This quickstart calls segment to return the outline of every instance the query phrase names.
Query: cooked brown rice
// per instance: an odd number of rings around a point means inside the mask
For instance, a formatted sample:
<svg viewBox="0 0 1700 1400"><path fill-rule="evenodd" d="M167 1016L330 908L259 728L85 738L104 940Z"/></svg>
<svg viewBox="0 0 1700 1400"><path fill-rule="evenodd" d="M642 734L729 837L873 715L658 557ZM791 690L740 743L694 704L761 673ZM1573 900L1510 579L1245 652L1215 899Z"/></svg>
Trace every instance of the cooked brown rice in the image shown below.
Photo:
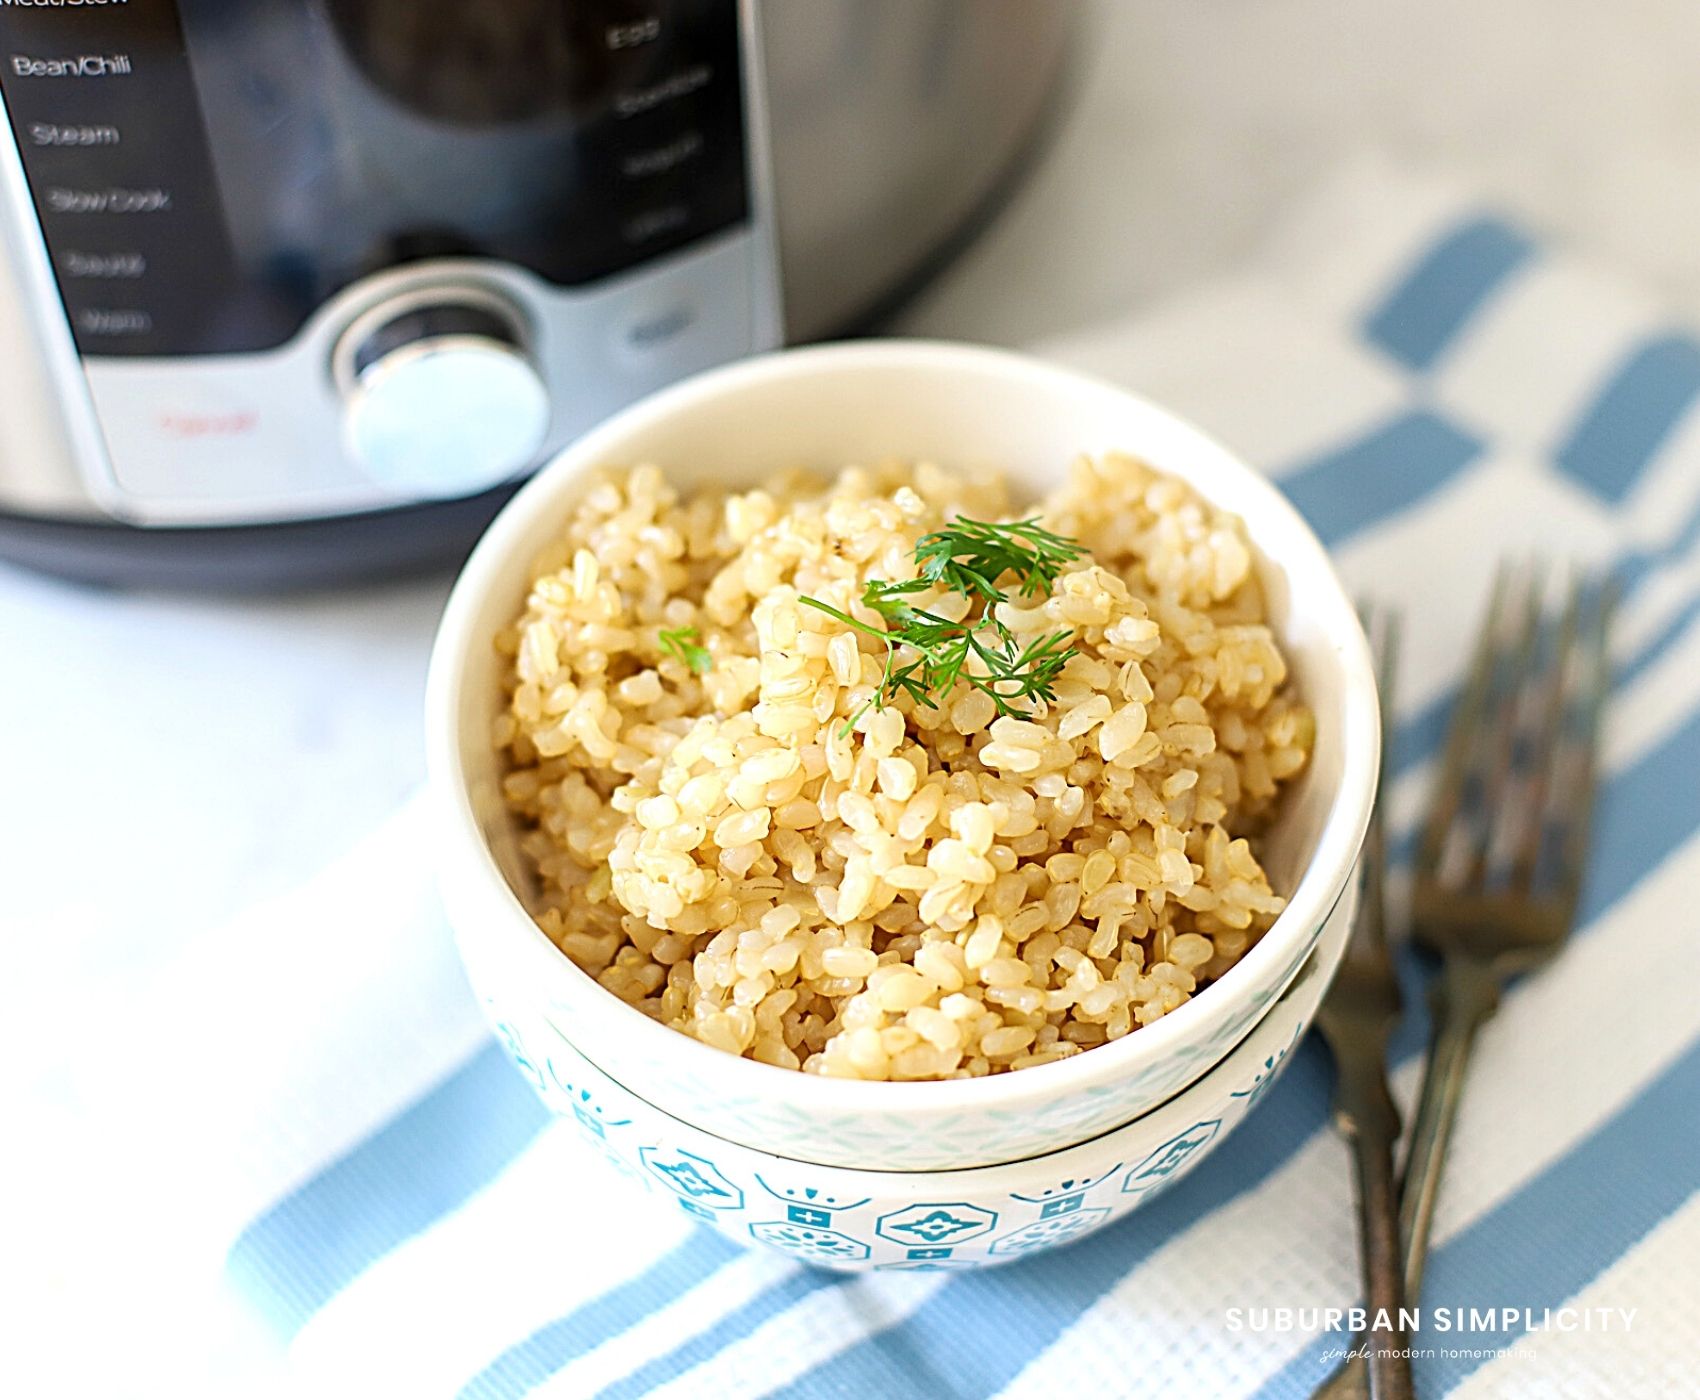
<svg viewBox="0 0 1700 1400"><path fill-rule="evenodd" d="M537 570L523 613L500 637L512 695L494 736L511 760L505 791L539 878L538 924L586 973L645 1013L714 1047L782 1066L844 1077L907 1080L981 1075L1058 1060L1147 1026L1232 966L1282 909L1249 842L1310 750L1314 722L1289 690L1242 523L1136 459L1081 459L1039 508L1045 526L1078 539L1091 555L1066 569L1048 597L1000 604L999 617L1021 639L1069 627L1076 646L1051 703L1037 702L1028 718L995 718L992 699L963 682L933 710L906 698L864 709L882 677L883 645L799 601L809 595L877 624L860 602L864 580L913 578L916 539L954 517L1012 518L1003 483L954 475L929 464L847 469L831 484L793 474L752 492L679 494L652 465L597 477ZM661 644L659 631L694 627L713 664L700 677ZM920 604L961 615L961 595L932 595Z"/></svg>

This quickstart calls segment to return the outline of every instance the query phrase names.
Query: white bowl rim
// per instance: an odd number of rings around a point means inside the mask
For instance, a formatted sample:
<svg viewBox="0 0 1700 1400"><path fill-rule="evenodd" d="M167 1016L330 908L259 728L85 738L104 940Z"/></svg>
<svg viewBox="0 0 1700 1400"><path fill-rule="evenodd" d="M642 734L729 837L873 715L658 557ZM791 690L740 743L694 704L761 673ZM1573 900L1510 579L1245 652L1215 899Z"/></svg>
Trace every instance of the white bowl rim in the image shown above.
<svg viewBox="0 0 1700 1400"><path fill-rule="evenodd" d="M1321 927L1348 879L1367 830L1377 782L1381 736L1373 667L1357 615L1315 533L1275 485L1220 443L1178 416L1118 384L1015 351L935 340L873 339L787 349L744 359L682 380L621 410L559 452L506 505L474 548L449 596L432 653L425 700L428 784L449 843L445 853L472 880L488 915L501 920L490 936L523 939L548 953L556 991L567 1001L593 995L652 1059L673 1060L723 1087L726 1098L789 1102L806 1113L912 1115L1008 1110L1024 1099L1056 1099L1114 1081L1181 1048L1230 1011L1235 987L1251 988L1290 952L1294 939ZM622 460L621 443L645 425L764 381L894 367L998 375L1116 398L1202 455L1213 456L1241 478L1233 513L1276 521L1330 587L1308 603L1337 643L1342 682L1343 770L1313 856L1275 923L1222 979L1148 1027L1084 1054L1006 1074L942 1081L863 1081L808 1074L728 1054L662 1024L615 996L565 957L539 928L498 867L474 813L461 759L459 725L465 659L491 639L474 634L478 611L540 513L560 513L588 470ZM1186 464L1152 460L1152 465L1187 478ZM1138 440L1117 447L1139 456Z"/></svg>

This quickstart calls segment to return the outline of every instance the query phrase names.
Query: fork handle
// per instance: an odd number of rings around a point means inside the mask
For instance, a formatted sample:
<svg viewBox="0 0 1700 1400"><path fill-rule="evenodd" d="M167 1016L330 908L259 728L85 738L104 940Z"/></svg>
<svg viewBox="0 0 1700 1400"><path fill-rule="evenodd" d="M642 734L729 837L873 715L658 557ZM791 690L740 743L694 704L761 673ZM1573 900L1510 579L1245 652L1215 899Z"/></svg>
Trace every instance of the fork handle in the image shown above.
<svg viewBox="0 0 1700 1400"><path fill-rule="evenodd" d="M1433 1032L1406 1159L1401 1191L1400 1232L1403 1239L1406 1297L1417 1299L1425 1266L1441 1174L1461 1098L1467 1068L1478 1030L1497 1010L1501 980L1490 964L1467 955L1447 956L1431 995Z"/></svg>
<svg viewBox="0 0 1700 1400"><path fill-rule="evenodd" d="M1393 1168L1393 1136L1386 1132L1362 1131L1351 1134L1359 1197L1360 1258L1362 1262L1364 1292L1372 1323L1383 1313L1389 1322L1385 1327L1371 1325L1358 1341L1367 1354L1368 1384L1370 1400L1413 1400L1413 1386L1407 1339L1399 1321L1405 1306L1402 1254L1398 1229L1398 1201Z"/></svg>
<svg viewBox="0 0 1700 1400"><path fill-rule="evenodd" d="M1441 1172L1477 1031L1497 1010L1500 982L1491 965L1462 955L1448 957L1431 993L1433 1031L1401 1185L1399 1216L1406 1300L1414 1305L1420 1293ZM1313 1400L1363 1400L1370 1392L1366 1364L1361 1353L1338 1366L1313 1393Z"/></svg>

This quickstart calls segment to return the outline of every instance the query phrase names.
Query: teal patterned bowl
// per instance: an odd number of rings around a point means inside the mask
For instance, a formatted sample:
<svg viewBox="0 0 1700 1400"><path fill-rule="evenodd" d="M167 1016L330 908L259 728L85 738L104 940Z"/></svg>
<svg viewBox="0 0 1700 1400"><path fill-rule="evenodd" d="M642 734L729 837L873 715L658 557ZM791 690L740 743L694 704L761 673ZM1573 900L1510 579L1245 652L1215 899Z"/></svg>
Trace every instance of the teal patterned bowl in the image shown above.
<svg viewBox="0 0 1700 1400"><path fill-rule="evenodd" d="M521 995L472 961L473 982L511 1059L551 1110L567 1119L641 1191L710 1225L741 1245L766 1247L807 1263L835 1270L945 1270L1006 1263L1085 1236L1128 1214L1189 1173L1232 1133L1286 1066L1339 965L1356 907L1356 882L1333 912L1307 964L1245 1039L1228 1056L1173 1099L1121 1127L1062 1150L998 1166L954 1170L878 1171L816 1165L728 1142L665 1113L621 1086L591 1062Z"/></svg>

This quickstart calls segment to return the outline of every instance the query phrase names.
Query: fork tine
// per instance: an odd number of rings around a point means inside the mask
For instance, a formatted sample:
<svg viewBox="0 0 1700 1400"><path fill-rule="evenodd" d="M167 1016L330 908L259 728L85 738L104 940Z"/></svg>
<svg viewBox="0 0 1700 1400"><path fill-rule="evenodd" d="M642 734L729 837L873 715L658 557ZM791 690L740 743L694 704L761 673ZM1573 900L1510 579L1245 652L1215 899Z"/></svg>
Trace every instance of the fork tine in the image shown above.
<svg viewBox="0 0 1700 1400"><path fill-rule="evenodd" d="M1597 773L1597 755L1600 721L1611 678L1607 641L1610 617L1617 601L1618 583L1614 576L1592 587L1592 604L1583 627L1579 655L1580 680L1553 762L1571 768L1571 790L1558 789L1554 806L1561 835L1557 889L1564 906L1566 924L1573 918L1581 890L1589 844Z"/></svg>
<svg viewBox="0 0 1700 1400"><path fill-rule="evenodd" d="M1497 567L1488 605L1480 627L1470 671L1450 722L1443 763L1417 850L1416 869L1419 878L1437 874L1447 837L1461 807L1476 739L1479 719L1486 705L1495 668L1498 635L1502 629L1502 613L1511 584L1512 570L1503 562Z"/></svg>
<svg viewBox="0 0 1700 1400"><path fill-rule="evenodd" d="M1487 878L1513 830L1517 804L1508 800L1514 784L1522 778L1522 755L1518 742L1539 675L1535 665L1543 618L1543 570L1538 561L1531 562L1519 576L1523 616L1518 633L1502 652L1495 672L1487 721L1481 726L1481 757L1477 767L1484 771L1478 794L1479 813L1474 815L1481 830L1462 873L1463 882L1481 885Z"/></svg>
<svg viewBox="0 0 1700 1400"><path fill-rule="evenodd" d="M1565 711L1567 680L1578 631L1580 613L1586 589L1582 576L1573 574L1549 657L1545 658L1536 683L1545 691L1531 744L1531 770L1523 800L1514 804L1518 823L1510 844L1510 887L1524 893L1532 887L1538 869L1547 826L1546 814L1553 785L1555 757Z"/></svg>

